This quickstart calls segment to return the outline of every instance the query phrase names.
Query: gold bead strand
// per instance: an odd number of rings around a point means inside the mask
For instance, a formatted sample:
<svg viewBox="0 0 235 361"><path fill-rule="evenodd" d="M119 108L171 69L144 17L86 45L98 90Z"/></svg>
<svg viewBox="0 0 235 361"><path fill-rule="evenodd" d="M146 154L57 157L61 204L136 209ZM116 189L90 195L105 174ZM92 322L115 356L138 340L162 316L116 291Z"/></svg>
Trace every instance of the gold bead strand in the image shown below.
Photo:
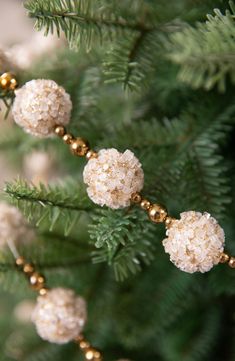
<svg viewBox="0 0 235 361"><path fill-rule="evenodd" d="M28 263L24 258L20 256L21 257L17 257L15 263L19 270L23 272L28 280L30 285L33 290L37 291L40 295L44 295L47 293L48 287L47 289L45 282L46 284L45 278L43 275L36 271L35 267L32 263Z"/></svg>
<svg viewBox="0 0 235 361"><path fill-rule="evenodd" d="M83 353L86 361L103 361L103 358L101 352L93 347L91 345L84 337L83 335L79 335L75 340L75 342L79 345L80 349Z"/></svg>
<svg viewBox="0 0 235 361"><path fill-rule="evenodd" d="M220 263L227 264L228 264L229 267L233 269L235 268L235 257L231 256L224 252L223 252L220 257Z"/></svg>
<svg viewBox="0 0 235 361"><path fill-rule="evenodd" d="M86 157L87 160L97 157L97 153L94 151L90 149L89 144L86 140L80 137L75 137L71 134L67 132L64 126L58 125L55 128L55 134L61 138L62 138L65 143L70 146L70 149L72 153L76 156L82 157Z"/></svg>
<svg viewBox="0 0 235 361"><path fill-rule="evenodd" d="M145 198L142 198L141 194L139 193L133 193L131 197L131 202L135 204L138 204L141 208L147 212L150 220L154 223L165 223L167 229L171 224L173 219L173 218L169 216L166 207L162 205L156 203L152 204L150 201Z"/></svg>
<svg viewBox="0 0 235 361"><path fill-rule="evenodd" d="M0 86L3 90L8 91L14 91L18 85L17 81L14 75L13 74L9 72L4 72L0 77Z"/></svg>

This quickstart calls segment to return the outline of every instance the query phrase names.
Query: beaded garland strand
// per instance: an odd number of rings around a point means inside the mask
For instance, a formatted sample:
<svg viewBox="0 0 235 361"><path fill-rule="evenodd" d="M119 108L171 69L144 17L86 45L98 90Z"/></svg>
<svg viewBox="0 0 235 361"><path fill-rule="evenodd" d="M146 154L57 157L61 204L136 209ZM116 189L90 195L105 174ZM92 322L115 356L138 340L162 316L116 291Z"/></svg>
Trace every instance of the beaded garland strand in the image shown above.
<svg viewBox="0 0 235 361"><path fill-rule="evenodd" d="M33 263L26 261L24 257L20 256L16 247L16 244L22 243L25 237L29 238L27 223L20 211L16 208L5 203L0 203L0 248L3 249L8 245L15 259L15 264L18 270L23 273L34 291L38 292L38 296L36 304L32 312L31 320L35 325L37 332L42 339L57 344L64 344L73 341L78 345L84 356L84 359L88 361L103 361L103 357L100 351L92 346L86 339L82 333L84 327L87 319L86 301L80 296L76 295L72 289L62 288L60 287L49 289L46 284L46 280L43 274L39 273ZM33 241L35 234L30 231L30 240Z"/></svg>
<svg viewBox="0 0 235 361"><path fill-rule="evenodd" d="M215 219L210 214L191 211L182 213L179 220L171 217L165 207L156 203L152 203L140 194L144 183L144 175L140 162L130 150L121 153L114 149L103 149L98 152L91 149L88 142L82 138L74 136L68 132L65 127L69 122L72 106L70 98L64 89L51 80L32 80L24 85L21 89L15 91L15 100L13 106L13 115L16 123L22 127L28 133L41 137L46 137L56 135L61 138L70 148L74 155L87 158L88 162L84 169L83 178L87 186L88 195L94 203L114 209L126 207L132 203L138 205L147 212L151 221L155 223L165 223L167 236L163 241L164 250L170 255L170 260L181 270L189 273L209 271L213 266L219 263L227 263L231 268L235 268L235 257L231 256L224 252L225 237L224 232ZM10 73L4 73L0 79L0 86L5 89L12 90L12 84L18 83ZM6 84L7 78L8 89Z"/></svg>
<svg viewBox="0 0 235 361"><path fill-rule="evenodd" d="M29 283L33 290L37 291L39 295L37 299L37 303L32 313L32 320L36 327L37 332L41 338L47 341L59 344L63 344L73 340L84 354L85 360L96 361L102 361L103 359L101 352L94 348L85 338L82 334L82 331L86 321L86 302L82 297L75 295L74 290L63 288L57 288L49 289L46 285L45 277L41 274L37 272L33 264L28 262L22 257L18 256L15 261L17 268L24 273L29 282Z"/></svg>

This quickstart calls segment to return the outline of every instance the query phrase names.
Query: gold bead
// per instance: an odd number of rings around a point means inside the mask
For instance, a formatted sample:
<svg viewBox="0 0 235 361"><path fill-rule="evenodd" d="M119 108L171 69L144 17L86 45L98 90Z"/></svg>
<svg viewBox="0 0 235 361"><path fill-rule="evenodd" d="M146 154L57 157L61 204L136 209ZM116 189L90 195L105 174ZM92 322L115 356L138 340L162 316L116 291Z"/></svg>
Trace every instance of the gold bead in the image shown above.
<svg viewBox="0 0 235 361"><path fill-rule="evenodd" d="M34 265L30 263L26 263L23 268L23 272L27 275L30 275L34 273L35 269Z"/></svg>
<svg viewBox="0 0 235 361"><path fill-rule="evenodd" d="M151 205L151 203L146 199L142 199L142 200L140 204L141 208L145 210L149 210Z"/></svg>
<svg viewBox="0 0 235 361"><path fill-rule="evenodd" d="M171 227L173 220L174 222L174 218L169 216L167 216L165 220L165 224L166 228L170 228L170 225Z"/></svg>
<svg viewBox="0 0 235 361"><path fill-rule="evenodd" d="M70 148L73 154L79 156L85 156L87 153L89 149L89 147L88 142L81 138L77 138L73 140L72 141L70 144Z"/></svg>
<svg viewBox="0 0 235 361"><path fill-rule="evenodd" d="M47 288L43 287L39 290L39 294L42 296L45 296L47 294L48 290Z"/></svg>
<svg viewBox="0 0 235 361"><path fill-rule="evenodd" d="M61 138L65 135L66 131L65 127L64 127L60 125L59 125L57 126L56 126L54 131L57 136L61 137Z"/></svg>
<svg viewBox="0 0 235 361"><path fill-rule="evenodd" d="M84 339L83 340L79 342L79 345L82 350L88 349L90 347L90 343Z"/></svg>
<svg viewBox="0 0 235 361"><path fill-rule="evenodd" d="M142 199L141 195L139 194L141 193L135 192L137 193L133 193L131 196L131 202L138 204L141 203Z"/></svg>
<svg viewBox="0 0 235 361"><path fill-rule="evenodd" d="M25 259L24 258L20 256L20 257L17 258L15 262L18 267L22 267L25 263Z"/></svg>
<svg viewBox="0 0 235 361"><path fill-rule="evenodd" d="M85 356L86 360L94 361L98 361L101 360L101 353L97 350L91 347L85 351Z"/></svg>
<svg viewBox="0 0 235 361"><path fill-rule="evenodd" d="M230 257L228 264L231 268L235 268L235 257Z"/></svg>
<svg viewBox="0 0 235 361"><path fill-rule="evenodd" d="M89 160L93 158L97 158L98 154L98 153L92 150L88 150L88 152L86 154L86 159Z"/></svg>
<svg viewBox="0 0 235 361"><path fill-rule="evenodd" d="M44 287L45 282L45 278L40 274L36 272L34 273L30 276L30 281L31 287L35 290L39 290L46 287Z"/></svg>
<svg viewBox="0 0 235 361"><path fill-rule="evenodd" d="M164 222L167 216L167 210L162 206L158 204L152 204L149 209L148 212L149 217L152 222L156 223L160 223Z"/></svg>
<svg viewBox="0 0 235 361"><path fill-rule="evenodd" d="M220 257L220 263L227 263L229 261L230 257L228 254L224 253L222 253Z"/></svg>
<svg viewBox="0 0 235 361"><path fill-rule="evenodd" d="M17 86L18 85L16 80L13 74L6 72L0 76L0 85L2 89L7 90L15 90L15 89Z"/></svg>
<svg viewBox="0 0 235 361"><path fill-rule="evenodd" d="M66 144L70 145L72 142L74 138L71 134L66 134L63 136L63 140Z"/></svg>

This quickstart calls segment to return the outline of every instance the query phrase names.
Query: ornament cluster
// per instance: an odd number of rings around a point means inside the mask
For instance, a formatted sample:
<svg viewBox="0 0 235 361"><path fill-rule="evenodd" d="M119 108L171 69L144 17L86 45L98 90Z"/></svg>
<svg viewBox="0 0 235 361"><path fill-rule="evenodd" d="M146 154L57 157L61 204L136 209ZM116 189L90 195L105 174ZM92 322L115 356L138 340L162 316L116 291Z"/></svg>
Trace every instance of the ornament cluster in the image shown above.
<svg viewBox="0 0 235 361"><path fill-rule="evenodd" d="M12 241L16 244L21 243L27 243L33 240L35 234L33 230L29 225L20 211L15 207L11 206L4 202L0 202L0 249L6 246L7 242Z"/></svg>
<svg viewBox="0 0 235 361"><path fill-rule="evenodd" d="M220 262L220 258L224 249L225 237L223 229L219 225L217 221L207 213L203 214L199 212L190 211L182 213L180 220L174 220L167 231L167 238L163 240L163 244L166 253L170 254L170 259L180 270L190 273L199 272L203 273L209 271L212 267Z"/></svg>
<svg viewBox="0 0 235 361"><path fill-rule="evenodd" d="M23 128L26 132L39 137L48 137L53 135L55 126L59 124L65 125L69 123L72 107L72 105L69 94L55 82L51 80L45 80L39 79L27 82L23 87L15 91L16 95L12 111L16 123Z"/></svg>
<svg viewBox="0 0 235 361"><path fill-rule="evenodd" d="M82 331L86 321L87 316L86 309L86 302L82 297L78 296L70 289L59 288L55 288L50 290L43 296L38 297L36 306L32 314L32 320L35 324L37 331L41 338L50 342L61 344L66 343L76 338Z"/></svg>
<svg viewBox="0 0 235 361"><path fill-rule="evenodd" d="M118 152L117 150L112 148L113 149L103 149L99 151L97 157L90 160L84 169L83 176L84 181L88 186L87 191L89 196L93 202L102 206L106 205L111 208L116 209L126 207L130 205L130 200L132 193L138 192L143 188L144 180L144 174L140 162L130 150L127 150L123 153Z"/></svg>

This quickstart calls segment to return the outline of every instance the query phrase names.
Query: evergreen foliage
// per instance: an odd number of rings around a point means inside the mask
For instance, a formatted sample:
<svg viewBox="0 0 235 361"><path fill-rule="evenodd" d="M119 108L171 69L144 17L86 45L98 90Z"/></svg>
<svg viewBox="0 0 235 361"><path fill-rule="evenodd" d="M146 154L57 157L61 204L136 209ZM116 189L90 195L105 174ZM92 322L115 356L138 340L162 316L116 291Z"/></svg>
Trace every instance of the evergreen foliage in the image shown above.
<svg viewBox="0 0 235 361"><path fill-rule="evenodd" d="M47 57L21 75L20 83L32 78L53 78L70 93L73 103L72 119L68 129L77 135L87 138L94 149L114 147L120 150L131 149L142 162L145 175L145 186L143 193L153 201L166 204L171 214L176 217L184 210L208 211L219 220L226 232L226 246L229 252L235 254L234 201L234 183L235 155L233 141L235 129L234 82L234 5L225 1L180 0L169 4L162 0L115 1L51 0L28 0L25 6L30 17L35 18L38 30L55 31L61 36L64 32L71 47L78 51L61 50L52 57ZM89 315L85 333L92 343L104 351L104 361L111 361L126 357L134 361L234 361L234 319L235 271L220 265L207 274L185 274L173 266L164 252L161 242L165 234L162 225L152 224L145 213L135 206L116 211L96 206L88 199L82 180L83 160L73 157L59 139L35 139L14 126L4 130L0 136L0 150L12 165L21 168L25 155L37 149L55 153L65 175L55 184L36 186L21 178L7 182L3 197L19 207L36 230L36 240L30 244L20 247L20 252L35 263L46 276L49 286L70 287L87 299ZM52 345L40 340L31 324L22 325L14 316L14 307L25 298L35 299L22 275L16 271L12 256L7 249L0 252L0 331L0 361L22 361L83 360L75 344L62 346ZM206 19L206 13L212 13L214 7L220 8ZM3 93L4 101L11 101ZM121 87L131 90L126 94Z"/></svg>
<svg viewBox="0 0 235 361"><path fill-rule="evenodd" d="M234 42L235 30L234 23L235 9L234 2L229 1L231 10L227 10L224 15L219 9L214 9L214 15L208 15L206 23L200 23L195 27L189 26L184 30L171 35L169 41L166 45L170 60L180 65L179 79L185 82L194 88L203 87L208 90L217 85L220 91L225 91L226 83L226 77L229 76L231 82L235 83L235 69L234 65L235 53L235 47Z"/></svg>

